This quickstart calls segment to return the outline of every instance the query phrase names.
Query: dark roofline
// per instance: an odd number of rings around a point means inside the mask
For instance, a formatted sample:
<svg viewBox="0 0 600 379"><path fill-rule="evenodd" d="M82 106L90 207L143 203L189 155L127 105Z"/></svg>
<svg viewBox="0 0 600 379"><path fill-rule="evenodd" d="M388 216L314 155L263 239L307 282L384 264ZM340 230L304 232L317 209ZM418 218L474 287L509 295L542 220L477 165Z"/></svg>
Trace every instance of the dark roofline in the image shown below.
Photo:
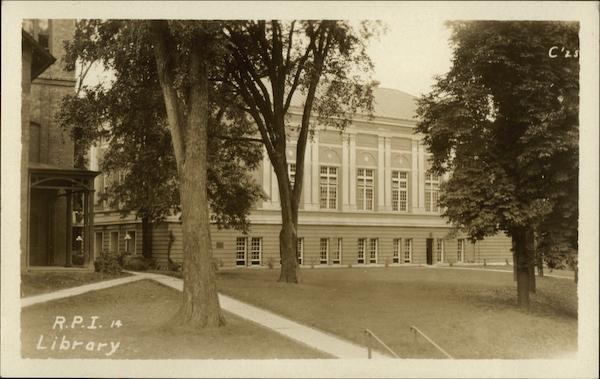
<svg viewBox="0 0 600 379"><path fill-rule="evenodd" d="M52 55L36 41L34 37L24 30L22 30L22 34L23 42L29 44L32 48L33 54L32 58L31 71L31 80L34 80L36 78L42 73L51 65L56 62L56 58Z"/></svg>
<svg viewBox="0 0 600 379"><path fill-rule="evenodd" d="M80 176L94 178L102 172L70 167L66 167L56 166L49 164L33 162L29 162L29 171L32 173L60 174L70 176Z"/></svg>

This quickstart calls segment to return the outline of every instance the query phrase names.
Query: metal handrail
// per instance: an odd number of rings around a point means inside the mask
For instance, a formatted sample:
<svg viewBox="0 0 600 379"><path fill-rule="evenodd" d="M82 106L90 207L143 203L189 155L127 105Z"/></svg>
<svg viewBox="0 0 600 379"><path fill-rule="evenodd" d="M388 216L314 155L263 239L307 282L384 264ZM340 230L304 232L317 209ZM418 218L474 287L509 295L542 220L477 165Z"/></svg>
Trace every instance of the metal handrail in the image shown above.
<svg viewBox="0 0 600 379"><path fill-rule="evenodd" d="M396 358L400 358L396 353L379 338L370 330L369 329L365 329L365 333L367 336L367 345L368 359L371 359L372 356L371 337L373 338L381 345L391 354Z"/></svg>
<svg viewBox="0 0 600 379"><path fill-rule="evenodd" d="M419 334L448 358L450 359L454 359L454 358L432 340L414 325L411 325L409 329L415 333L415 338L417 333Z"/></svg>

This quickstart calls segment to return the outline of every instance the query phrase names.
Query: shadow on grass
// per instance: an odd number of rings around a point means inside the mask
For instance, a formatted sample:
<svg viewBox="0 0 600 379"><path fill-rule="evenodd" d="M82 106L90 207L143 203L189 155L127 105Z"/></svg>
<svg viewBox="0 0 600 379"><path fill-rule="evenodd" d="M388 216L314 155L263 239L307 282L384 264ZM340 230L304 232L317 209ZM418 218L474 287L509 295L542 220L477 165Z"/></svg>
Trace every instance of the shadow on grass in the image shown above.
<svg viewBox="0 0 600 379"><path fill-rule="evenodd" d="M530 293L530 308L528 314L550 318L567 319L569 320L577 319L578 315L578 308L576 291L560 290L560 288L550 288L539 285L535 293ZM467 289L455 290L456 296L460 296L462 300L466 302L490 311L495 311L511 309L517 311L528 312L518 307L516 286L505 286L500 288L486 289Z"/></svg>

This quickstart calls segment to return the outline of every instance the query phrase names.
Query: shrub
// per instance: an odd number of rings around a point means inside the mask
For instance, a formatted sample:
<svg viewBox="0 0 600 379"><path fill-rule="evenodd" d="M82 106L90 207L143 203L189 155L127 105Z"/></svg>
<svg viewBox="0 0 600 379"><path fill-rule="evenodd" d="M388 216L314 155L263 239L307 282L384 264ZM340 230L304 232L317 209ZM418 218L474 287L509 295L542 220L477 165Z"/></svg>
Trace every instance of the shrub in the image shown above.
<svg viewBox="0 0 600 379"><path fill-rule="evenodd" d="M76 254L72 256L72 263L73 265L77 265L79 266L84 264L84 255L82 254Z"/></svg>
<svg viewBox="0 0 600 379"><path fill-rule="evenodd" d="M128 255L123 258L123 268L128 270L137 271L145 271L156 268L156 263L154 259L141 256Z"/></svg>
<svg viewBox="0 0 600 379"><path fill-rule="evenodd" d="M120 273L122 269L119 263L119 257L115 255L109 253L104 251L95 259L94 263L95 271L100 273L113 275Z"/></svg>
<svg viewBox="0 0 600 379"><path fill-rule="evenodd" d="M167 270L169 271L178 272L182 271L182 265L174 261L170 258L168 258L167 266Z"/></svg>

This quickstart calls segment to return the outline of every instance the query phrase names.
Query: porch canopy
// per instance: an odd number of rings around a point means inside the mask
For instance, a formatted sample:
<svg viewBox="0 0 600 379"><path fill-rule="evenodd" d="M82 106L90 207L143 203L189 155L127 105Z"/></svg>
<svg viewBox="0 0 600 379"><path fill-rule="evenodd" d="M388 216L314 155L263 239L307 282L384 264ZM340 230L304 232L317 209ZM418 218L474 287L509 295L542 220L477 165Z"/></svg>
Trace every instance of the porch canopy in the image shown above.
<svg viewBox="0 0 600 379"><path fill-rule="evenodd" d="M70 267L75 266L88 267L93 259L92 253L94 196L94 179L100 172L68 167L62 167L41 163L29 163L29 223L28 266L59 266ZM75 249L76 256L72 256Z"/></svg>

